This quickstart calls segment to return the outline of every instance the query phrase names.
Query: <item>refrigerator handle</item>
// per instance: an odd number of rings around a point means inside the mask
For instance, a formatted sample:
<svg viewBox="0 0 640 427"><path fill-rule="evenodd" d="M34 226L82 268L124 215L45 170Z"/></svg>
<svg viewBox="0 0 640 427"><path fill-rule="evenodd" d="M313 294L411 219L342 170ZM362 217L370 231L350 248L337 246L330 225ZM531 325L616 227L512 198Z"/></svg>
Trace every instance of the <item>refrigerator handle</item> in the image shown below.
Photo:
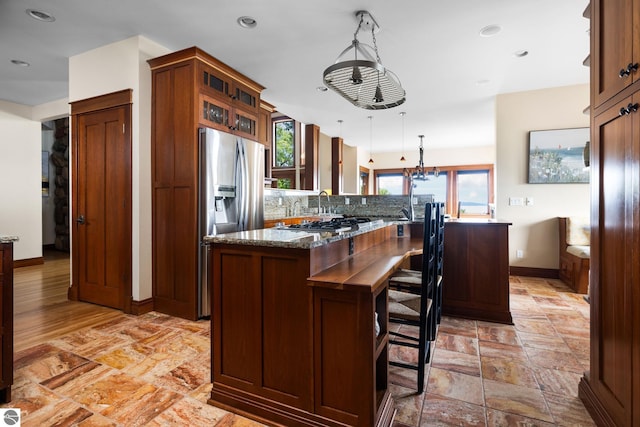
<svg viewBox="0 0 640 427"><path fill-rule="evenodd" d="M248 203L249 192L247 186L249 182L248 177L248 164L244 142L240 138L238 141L238 154L237 158L238 166L238 175L236 185L237 190L238 208L239 215L238 216L238 230L243 231L247 229Z"/></svg>

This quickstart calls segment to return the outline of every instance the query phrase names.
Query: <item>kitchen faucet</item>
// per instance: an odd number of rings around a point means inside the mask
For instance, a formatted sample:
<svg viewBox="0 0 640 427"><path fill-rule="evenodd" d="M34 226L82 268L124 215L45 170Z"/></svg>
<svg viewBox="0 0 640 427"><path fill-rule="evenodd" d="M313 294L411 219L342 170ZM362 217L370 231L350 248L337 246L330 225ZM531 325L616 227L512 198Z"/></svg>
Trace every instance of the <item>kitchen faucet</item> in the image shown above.
<svg viewBox="0 0 640 427"><path fill-rule="evenodd" d="M321 197L323 194L326 195L327 199L327 203L330 204L330 200L327 191L323 190L318 194L318 212L319 216L322 212L321 211ZM330 212L330 205L329 207L329 214Z"/></svg>
<svg viewBox="0 0 640 427"><path fill-rule="evenodd" d="M413 176L409 174L409 194L410 214L410 221L415 221L415 212L413 200L414 191L414 187Z"/></svg>

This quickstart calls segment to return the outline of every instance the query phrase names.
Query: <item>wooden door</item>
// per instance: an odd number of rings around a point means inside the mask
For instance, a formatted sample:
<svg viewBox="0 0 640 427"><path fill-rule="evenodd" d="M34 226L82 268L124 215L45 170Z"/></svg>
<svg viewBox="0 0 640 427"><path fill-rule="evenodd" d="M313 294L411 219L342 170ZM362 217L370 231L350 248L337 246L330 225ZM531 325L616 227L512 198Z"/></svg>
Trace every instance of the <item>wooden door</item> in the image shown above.
<svg viewBox="0 0 640 427"><path fill-rule="evenodd" d="M130 312L131 288L131 142L130 124L131 110L130 104L74 114L73 177L73 250L72 254L73 282L70 298L115 308Z"/></svg>

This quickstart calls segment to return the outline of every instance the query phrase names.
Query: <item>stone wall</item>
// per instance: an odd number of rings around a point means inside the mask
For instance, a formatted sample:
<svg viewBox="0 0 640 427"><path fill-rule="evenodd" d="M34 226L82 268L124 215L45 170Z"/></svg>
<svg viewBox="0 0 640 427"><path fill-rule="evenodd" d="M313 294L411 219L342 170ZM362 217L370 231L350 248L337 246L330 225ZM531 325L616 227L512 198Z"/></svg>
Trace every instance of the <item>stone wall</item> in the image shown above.
<svg viewBox="0 0 640 427"><path fill-rule="evenodd" d="M69 170L68 147L69 143L68 126L68 118L54 120L55 127L54 136L55 139L52 148L51 161L55 168L54 216L55 224L55 249L63 251L70 251L69 216Z"/></svg>

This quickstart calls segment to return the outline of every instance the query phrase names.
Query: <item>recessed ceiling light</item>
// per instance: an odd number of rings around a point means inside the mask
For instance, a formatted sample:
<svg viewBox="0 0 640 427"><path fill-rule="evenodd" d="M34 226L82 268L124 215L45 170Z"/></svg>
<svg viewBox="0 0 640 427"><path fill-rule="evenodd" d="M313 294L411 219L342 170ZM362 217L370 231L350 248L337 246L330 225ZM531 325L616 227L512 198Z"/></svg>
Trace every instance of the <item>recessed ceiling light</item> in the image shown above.
<svg viewBox="0 0 640 427"><path fill-rule="evenodd" d="M477 85L480 86L486 85L490 83L490 80L486 79L481 79L476 82Z"/></svg>
<svg viewBox="0 0 640 427"><path fill-rule="evenodd" d="M11 63L18 66L27 67L31 64L25 61L13 59L12 61L11 59Z"/></svg>
<svg viewBox="0 0 640 427"><path fill-rule="evenodd" d="M245 28L251 29L256 27L257 26L257 22L254 18L247 16L242 16L237 19L238 24L242 27Z"/></svg>
<svg viewBox="0 0 640 427"><path fill-rule="evenodd" d="M45 22L54 22L56 18L52 15L46 12L33 9L27 9L26 12L29 16L37 20Z"/></svg>
<svg viewBox="0 0 640 427"><path fill-rule="evenodd" d="M316 89L317 91L322 92L326 92L328 90L326 86L318 86Z"/></svg>
<svg viewBox="0 0 640 427"><path fill-rule="evenodd" d="M520 58L527 56L530 53L526 50L520 50L515 52L514 51L514 56Z"/></svg>
<svg viewBox="0 0 640 427"><path fill-rule="evenodd" d="M496 24L492 24L484 27L479 31L479 35L483 37L490 37L496 35L501 32L502 28L501 26Z"/></svg>

